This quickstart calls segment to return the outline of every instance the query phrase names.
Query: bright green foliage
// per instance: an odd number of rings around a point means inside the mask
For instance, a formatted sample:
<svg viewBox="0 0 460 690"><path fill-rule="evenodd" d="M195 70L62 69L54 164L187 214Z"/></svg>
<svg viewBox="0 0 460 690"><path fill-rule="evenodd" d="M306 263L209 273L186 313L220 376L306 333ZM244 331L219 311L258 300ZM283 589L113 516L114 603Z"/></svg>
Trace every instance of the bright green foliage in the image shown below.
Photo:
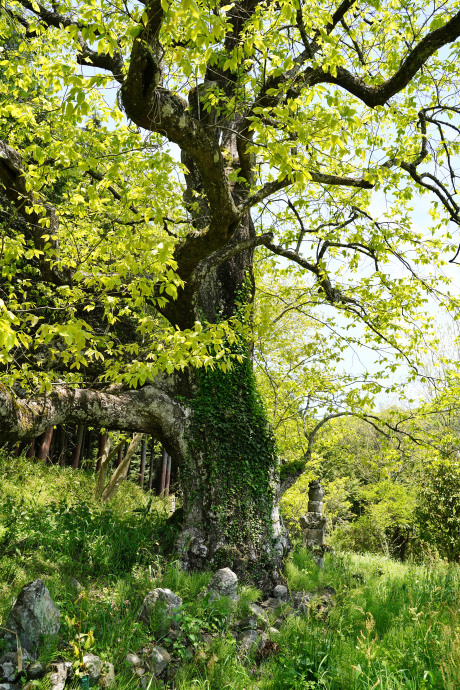
<svg viewBox="0 0 460 690"><path fill-rule="evenodd" d="M458 561L460 556L460 463L454 459L438 459L427 464L420 489L417 504L417 521L420 527L420 535L423 540L439 551L440 555L454 561Z"/></svg>
<svg viewBox="0 0 460 690"><path fill-rule="evenodd" d="M210 325L198 323L183 332L172 328L154 309L175 298L181 285L173 252L179 241L193 230L183 202L184 169L156 132L146 134L128 122L112 95L113 77L104 70L76 63L82 40L99 56L121 54L127 60L149 18L143 2L121 7L101 0L76 4L66 0L52 4L53 9L80 22L48 28L39 18L40 6L11 0L0 18L0 34L4 45L0 67L0 137L22 154L27 191L26 214L37 213L43 230L37 247L29 239L14 213L2 221L0 270L6 285L0 298L0 362L5 368L5 381L42 389L58 378L77 383L96 378L138 386L159 372L212 364L220 351L222 368L229 366L223 342L230 342L235 324ZM322 247L320 270L334 272L334 286L357 304L336 301L353 339L360 338L365 346L386 345L400 362L426 340L430 320L426 313L427 293L443 279L433 267L443 265L446 251L454 251L453 240L445 229L448 213L439 200L431 207L432 227L414 229L410 209L418 200L414 182L399 163L416 160L423 141L418 114L419 107L436 108L441 87L445 106L455 105L459 59L456 44L432 56L426 69L418 71L407 86L385 106L370 107L332 83L307 83L311 70L333 81L342 67L363 75L372 88L391 76L404 60L406 45L440 26L457 10L456 1L425 19L423 2L384 0L357 6L343 25L327 30L334 7L322 1L305 6L286 0L270 5L258 4L232 47L223 41L231 26L232 6L193 0L165 0L160 4L165 14L161 30L166 88L182 98L204 78L207 67L227 71L238 87L229 94L210 87L200 107L224 122L245 111L248 117L248 151L254 158L254 179L248 192L255 192L266 182L290 181L289 195L308 230L302 248L304 259L314 264ZM295 245L299 232L293 208L268 200L259 227L272 230L280 246ZM448 163L460 147L454 135L440 138L435 125L428 127L431 144L425 163L428 167ZM55 269L74 274L58 288L37 280L37 262L45 257ZM318 173L369 181L374 190L317 182L312 177ZM295 56L303 53L296 12L300 10L304 31L319 47L302 65ZM421 276L410 271L405 278L392 275L392 260L410 256ZM378 194L386 196L387 207L376 221L369 218L370 202ZM252 103L266 84L272 84L273 104ZM54 203L59 224L56 237L47 203ZM311 306L325 302L316 285ZM352 334L356 318L363 322L363 334ZM299 77L304 86L290 95ZM48 348L45 362L39 353L44 344ZM240 175L238 169L229 172L231 182ZM299 270L286 269L296 282ZM10 232L10 220L19 223L15 232Z"/></svg>
<svg viewBox="0 0 460 690"><path fill-rule="evenodd" d="M406 544L415 532L415 498L418 487L410 487L386 480L355 489L355 498L359 504L361 515L352 522L347 522L341 526L333 533L331 540L335 547L363 552L370 551L396 557L404 557Z"/></svg>
<svg viewBox="0 0 460 690"><path fill-rule="evenodd" d="M185 232L180 224L175 238L165 230L163 219L181 220L181 166L163 144L161 137L151 133L148 138L126 121L118 105L105 101L112 83L106 74L84 74L69 49L80 38L73 28L45 31L37 21L29 26L38 34L25 40L22 30L11 14L2 11L0 18L0 36L6 47L0 57L0 137L22 154L27 190L33 192L34 200L25 210L42 216L42 249L32 245L17 211L10 210L0 226L0 274L3 278L0 300L0 364L5 370L1 380L10 386L17 380L27 388L46 388L65 371L67 381L78 383L87 376L137 387L160 372L212 364L216 359L210 353L225 355L224 340L232 342L233 330L226 322L213 327L197 322L193 329L181 331L170 326L154 308L176 297L181 281L175 272L174 246ZM128 15L110 12L91 2L79 8L92 29L82 31L84 40L94 41L98 50L113 52L120 34L122 49L132 42L134 23L141 20L140 7ZM60 288L38 280L37 259L46 255L54 269L73 274ZM50 226L49 202L54 203L59 227L57 236ZM47 345L46 358L36 354ZM11 233L11 224L17 224L17 232Z"/></svg>

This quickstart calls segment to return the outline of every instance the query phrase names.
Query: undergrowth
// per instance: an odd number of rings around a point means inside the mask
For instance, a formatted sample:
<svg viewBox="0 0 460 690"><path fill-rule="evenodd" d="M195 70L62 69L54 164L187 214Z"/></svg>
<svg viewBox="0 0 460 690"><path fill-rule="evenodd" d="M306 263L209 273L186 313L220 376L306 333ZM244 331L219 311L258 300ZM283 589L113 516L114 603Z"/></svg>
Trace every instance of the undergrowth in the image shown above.
<svg viewBox="0 0 460 690"><path fill-rule="evenodd" d="M304 590L313 593L310 614L289 615L277 633L268 633L276 644L270 657L259 659L256 649L242 657L232 633L234 622L249 614L249 604L261 598L259 590L242 586L237 606L227 599L211 601L204 595L212 573L185 573L167 556L174 537L167 505L125 482L113 502L104 508L92 498L94 475L35 464L23 458L0 458L0 625L4 624L14 599L23 585L37 577L43 578L62 614L61 640L70 641L73 633L64 617L78 615L75 577L86 592L84 630L94 630L95 644L91 651L116 664L117 688L138 688L124 662L128 651L135 652L151 642L167 647L179 664L179 669L170 686L184 690L258 689L263 690L315 689L348 690L456 689L460 687L460 571L457 565L433 558L423 563L403 564L381 556L327 553L324 570L318 569L305 549L298 547L286 567L286 581L291 592ZM181 625L178 639L170 639L160 624L147 629L137 616L145 593L157 586L169 587L185 601L179 616ZM336 605L326 614L315 598L329 587L334 587ZM69 652L63 646L43 651L47 660ZM202 634L208 634L208 645L202 643Z"/></svg>

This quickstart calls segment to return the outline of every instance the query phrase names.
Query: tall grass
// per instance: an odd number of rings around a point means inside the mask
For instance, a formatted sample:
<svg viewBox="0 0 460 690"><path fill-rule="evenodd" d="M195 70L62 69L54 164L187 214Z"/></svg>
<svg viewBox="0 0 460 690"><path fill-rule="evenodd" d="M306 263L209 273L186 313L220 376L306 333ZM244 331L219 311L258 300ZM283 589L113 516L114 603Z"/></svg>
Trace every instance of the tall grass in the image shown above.
<svg viewBox="0 0 460 690"><path fill-rule="evenodd" d="M402 564L377 555L327 554L324 569L319 569L303 547L296 550L286 566L286 582L291 592L310 591L312 605L309 613L288 615L278 634L270 633L277 645L272 656L260 659L255 648L242 656L233 633L235 621L249 614L249 604L263 596L256 588L242 587L237 605L225 599L212 602L204 595L212 573L186 573L166 555L174 536L165 505L126 481L109 507L98 504L92 494L94 477L84 473L33 464L26 458L0 458L0 624L4 622L15 596L26 582L42 576L63 615L61 638L69 641L73 634L63 616L80 615L73 578L77 578L87 592L85 630L93 629L96 641L94 652L116 664L118 689L136 688L124 661L127 652L138 650L152 643L165 645L181 664L168 686L181 689L290 690L305 689L353 690L460 689L460 571L457 565L433 558L424 563ZM146 627L137 617L144 594L156 586L169 587L183 598L181 637L173 643L164 630ZM335 591L335 605L326 612L317 606L323 589L332 587ZM211 644L201 644L200 633L211 635ZM48 657L67 651L47 650Z"/></svg>

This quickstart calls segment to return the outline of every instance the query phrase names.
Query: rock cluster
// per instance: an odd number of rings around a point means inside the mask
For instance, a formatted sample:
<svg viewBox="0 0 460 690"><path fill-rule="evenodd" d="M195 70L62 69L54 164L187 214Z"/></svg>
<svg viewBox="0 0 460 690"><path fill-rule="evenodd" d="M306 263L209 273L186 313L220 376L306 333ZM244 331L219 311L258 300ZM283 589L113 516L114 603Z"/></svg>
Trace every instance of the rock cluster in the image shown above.
<svg viewBox="0 0 460 690"><path fill-rule="evenodd" d="M43 678L51 690L64 690L73 681L74 673L72 664L64 660L57 660L45 667L37 658L44 643L59 633L60 615L42 580L36 580L23 588L9 615L6 626L10 630L2 632L2 645L7 650L0 658L0 690L33 690L37 681ZM290 615L315 615L324 619L334 602L335 591L330 587L318 592L290 592L286 586L278 584L267 599L260 604L252 603L245 605L245 616L237 621L231 631L238 645L239 655L244 656L255 652L256 663L280 651L276 640L281 624ZM167 588L157 588L146 594L137 618L149 627L153 624L156 630L161 629L171 644L186 639L183 629L182 599ZM180 661L162 646L152 643L144 648L126 655L125 662L143 690L160 686L172 679ZM83 658L84 668L89 686L108 690L116 684L114 665L93 654L87 653ZM222 568L212 577L206 595L212 601L219 597L228 597L237 605L240 600L237 594L238 577L228 568ZM184 643L182 654L190 658L211 644L214 636L202 631L201 641L193 647ZM269 626L276 614L276 622Z"/></svg>
<svg viewBox="0 0 460 690"><path fill-rule="evenodd" d="M55 661L45 668L37 658L43 646L53 638L57 638L60 628L60 613L53 601L42 579L36 579L21 590L2 630L0 640L7 651L0 658L0 690L33 690L35 681L48 676L50 690L63 690L73 677L73 667L69 661ZM90 685L97 685L101 688L110 689L115 683L115 676L113 664L103 661L96 655L86 654L83 659L89 678Z"/></svg>

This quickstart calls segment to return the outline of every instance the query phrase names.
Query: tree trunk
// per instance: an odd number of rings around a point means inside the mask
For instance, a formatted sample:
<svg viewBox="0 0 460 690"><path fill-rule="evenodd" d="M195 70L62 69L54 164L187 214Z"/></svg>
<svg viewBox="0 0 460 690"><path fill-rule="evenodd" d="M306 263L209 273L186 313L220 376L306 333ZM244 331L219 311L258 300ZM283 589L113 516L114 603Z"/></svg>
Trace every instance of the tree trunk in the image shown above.
<svg viewBox="0 0 460 690"><path fill-rule="evenodd" d="M225 373L217 369L197 372L194 396L190 399L191 419L186 435L188 440L186 453L183 458L172 457L179 466L179 484L181 489L185 520L177 541L176 547L185 568L192 569L215 567L231 567L241 578L256 582L266 590L279 576L279 568L289 545L280 520L278 508L278 463L274 439L266 419L262 403L256 389L248 352L242 362L235 361L232 371Z"/></svg>
<svg viewBox="0 0 460 690"><path fill-rule="evenodd" d="M150 457L149 472L148 487L148 491L150 492L152 491L154 474L154 470L155 448L155 442L153 438L151 440L151 450Z"/></svg>
<svg viewBox="0 0 460 690"><path fill-rule="evenodd" d="M158 495L163 496L165 488L166 475L168 460L168 454L164 446L162 452L162 467L159 487L158 491Z"/></svg>
<svg viewBox="0 0 460 690"><path fill-rule="evenodd" d="M42 435L40 441L40 445L39 450L37 455L37 459L45 462L48 460L49 456L50 447L53 434L53 427L48 428Z"/></svg>
<svg viewBox="0 0 460 690"><path fill-rule="evenodd" d="M93 440L94 436L94 431L86 430L84 448L84 452L82 451L82 462L84 462L86 468L87 466L91 467L92 455Z"/></svg>
<svg viewBox="0 0 460 690"><path fill-rule="evenodd" d="M67 439L68 435L64 425L61 425L60 430L60 437L59 456L58 460L60 467L64 468L66 463L67 445Z"/></svg>
<svg viewBox="0 0 460 690"><path fill-rule="evenodd" d="M139 473L139 486L143 489L144 485L145 475L146 455L147 447L147 440L144 434L142 439L141 448L140 470Z"/></svg>
<svg viewBox="0 0 460 690"><path fill-rule="evenodd" d="M85 428L83 424L79 424L77 430L76 439L76 443L72 458L72 465L71 465L73 469L78 469L79 465L81 452L82 448L83 438Z"/></svg>
<svg viewBox="0 0 460 690"><path fill-rule="evenodd" d="M104 455L105 455L105 449L108 442L108 432L106 431L100 435L99 441L98 454L96 466L96 474L99 474Z"/></svg>
<svg viewBox="0 0 460 690"><path fill-rule="evenodd" d="M124 448L126 453L126 446L123 444L122 443L119 447L117 454L116 465L116 469L121 464L123 457Z"/></svg>
<svg viewBox="0 0 460 690"><path fill-rule="evenodd" d="M35 453L36 441L34 437L31 441L26 453L26 457L31 458L31 459L35 458Z"/></svg>
<svg viewBox="0 0 460 690"><path fill-rule="evenodd" d="M166 497L169 496L170 487L171 471L171 457L172 456L168 455L167 467L166 471L165 490L165 494L164 494Z"/></svg>
<svg viewBox="0 0 460 690"><path fill-rule="evenodd" d="M107 484L103 490L101 496L102 501L105 502L111 499L116 491L119 485L126 477L132 456L141 440L143 434L135 434L132 441L125 451L125 455L122 461L118 466Z"/></svg>

